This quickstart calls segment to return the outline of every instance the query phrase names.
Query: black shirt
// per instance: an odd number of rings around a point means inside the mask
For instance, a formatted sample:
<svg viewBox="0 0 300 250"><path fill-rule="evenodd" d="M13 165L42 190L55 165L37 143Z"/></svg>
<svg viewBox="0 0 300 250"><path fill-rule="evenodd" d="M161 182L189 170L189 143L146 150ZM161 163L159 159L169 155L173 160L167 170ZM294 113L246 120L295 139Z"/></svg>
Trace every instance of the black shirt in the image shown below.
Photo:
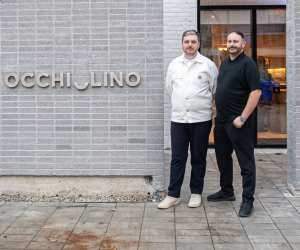
<svg viewBox="0 0 300 250"><path fill-rule="evenodd" d="M217 81L216 98L217 120L220 122L229 122L234 120L234 118L240 115L246 105L250 92L254 90L259 89L259 73L255 62L243 53L233 60L229 58L224 60L220 67Z"/></svg>

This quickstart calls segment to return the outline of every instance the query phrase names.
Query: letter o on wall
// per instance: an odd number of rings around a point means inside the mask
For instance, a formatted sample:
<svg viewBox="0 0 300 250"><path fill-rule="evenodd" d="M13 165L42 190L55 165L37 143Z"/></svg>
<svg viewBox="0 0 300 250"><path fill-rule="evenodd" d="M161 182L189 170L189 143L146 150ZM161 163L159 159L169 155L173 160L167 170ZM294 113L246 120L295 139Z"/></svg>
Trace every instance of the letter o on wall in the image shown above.
<svg viewBox="0 0 300 250"><path fill-rule="evenodd" d="M3 78L4 82L5 85L10 88L14 88L18 86L20 78L19 80L19 74L17 73L8 73L6 74L5 74Z"/></svg>
<svg viewBox="0 0 300 250"><path fill-rule="evenodd" d="M127 73L125 81L128 86L131 87L136 87L140 84L141 80L141 76L138 74L134 72L132 72L128 74Z"/></svg>

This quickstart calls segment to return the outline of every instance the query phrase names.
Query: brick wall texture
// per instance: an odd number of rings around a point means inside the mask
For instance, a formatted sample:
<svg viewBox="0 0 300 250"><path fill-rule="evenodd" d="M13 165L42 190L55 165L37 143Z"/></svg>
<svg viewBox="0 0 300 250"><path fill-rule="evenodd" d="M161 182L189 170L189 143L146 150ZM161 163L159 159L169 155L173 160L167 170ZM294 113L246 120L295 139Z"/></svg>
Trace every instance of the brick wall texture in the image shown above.
<svg viewBox="0 0 300 250"><path fill-rule="evenodd" d="M0 69L1 73L20 72L46 73L55 72L70 72L72 87L59 88L59 82L53 87L42 88L38 86L9 88L4 83L3 73L0 88L0 175L132 175L153 176L158 185L162 183L163 159L163 80L164 76L163 43L163 0L1 0L0 5L1 29L0 38L1 45L0 56L1 60ZM105 72L136 72L142 76L141 84L134 88L128 86L103 87L93 88L89 86L86 90L80 91L73 86L74 82L82 83L89 82L91 72L98 74ZM30 77L23 81L31 81Z"/></svg>
<svg viewBox="0 0 300 250"><path fill-rule="evenodd" d="M287 116L288 138L287 142L288 154L288 183L292 190L300 193L300 127L298 126L300 122L300 90L299 86L300 70L300 21L298 17L300 10L300 2L297 0L289 0L287 7L287 31L287 43L286 47L287 65Z"/></svg>

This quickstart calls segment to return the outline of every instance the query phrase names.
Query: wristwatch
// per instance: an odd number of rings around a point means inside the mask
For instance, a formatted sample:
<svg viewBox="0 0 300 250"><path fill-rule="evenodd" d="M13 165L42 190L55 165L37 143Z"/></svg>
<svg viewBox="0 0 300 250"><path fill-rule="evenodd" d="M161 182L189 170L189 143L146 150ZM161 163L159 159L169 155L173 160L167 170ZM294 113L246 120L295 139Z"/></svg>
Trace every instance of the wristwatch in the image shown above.
<svg viewBox="0 0 300 250"><path fill-rule="evenodd" d="M241 114L240 119L241 123L243 123L244 124L246 120Z"/></svg>

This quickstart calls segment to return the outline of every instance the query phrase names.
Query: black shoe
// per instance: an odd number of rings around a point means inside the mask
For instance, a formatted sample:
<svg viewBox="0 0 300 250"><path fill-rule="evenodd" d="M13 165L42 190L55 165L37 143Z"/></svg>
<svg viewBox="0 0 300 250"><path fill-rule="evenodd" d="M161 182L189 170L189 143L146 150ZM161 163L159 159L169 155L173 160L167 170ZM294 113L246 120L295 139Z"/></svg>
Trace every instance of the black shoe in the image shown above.
<svg viewBox="0 0 300 250"><path fill-rule="evenodd" d="M225 193L221 190L217 192L208 196L207 195L207 200L210 201L214 202L223 201L235 201L235 197L234 194L229 194L229 195Z"/></svg>
<svg viewBox="0 0 300 250"><path fill-rule="evenodd" d="M253 208L253 202L251 201L243 201L240 207L239 213L239 217L249 217L251 215Z"/></svg>

